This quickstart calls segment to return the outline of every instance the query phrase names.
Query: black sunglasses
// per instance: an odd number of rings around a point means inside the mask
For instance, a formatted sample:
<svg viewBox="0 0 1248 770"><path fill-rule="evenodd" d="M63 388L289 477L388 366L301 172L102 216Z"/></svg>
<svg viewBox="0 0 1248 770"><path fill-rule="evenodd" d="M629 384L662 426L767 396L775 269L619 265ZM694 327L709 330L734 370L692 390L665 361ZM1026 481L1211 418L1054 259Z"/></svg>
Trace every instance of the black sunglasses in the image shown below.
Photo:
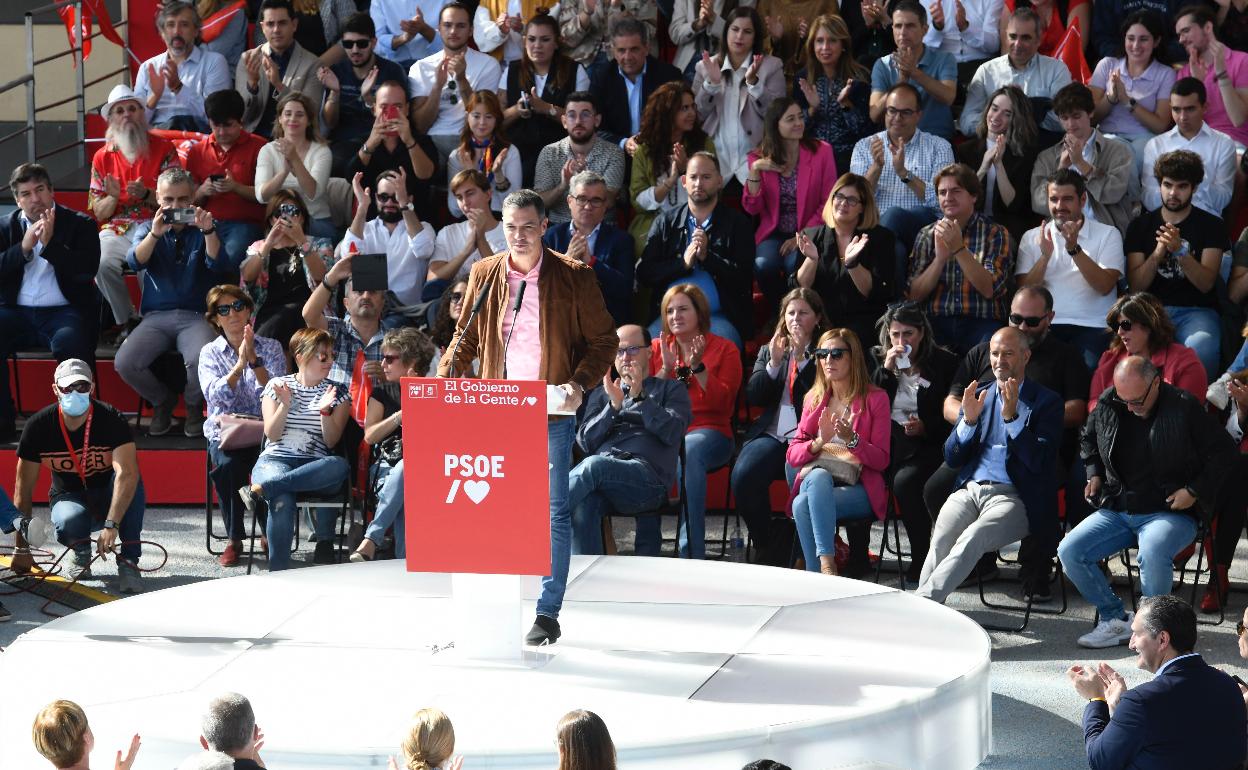
<svg viewBox="0 0 1248 770"><path fill-rule="evenodd" d="M379 202L385 204L383 203L397 202L397 195L390 193L384 193L378 192L377 197Z"/></svg>
<svg viewBox="0 0 1248 770"><path fill-rule="evenodd" d="M1116 331L1129 331L1133 330L1134 322L1128 319L1123 319L1118 321L1110 326L1111 330Z"/></svg>
<svg viewBox="0 0 1248 770"><path fill-rule="evenodd" d="M390 364L395 362L401 360L401 356L397 354L383 354L382 358L384 362Z"/></svg>
<svg viewBox="0 0 1248 770"><path fill-rule="evenodd" d="M1012 312L1009 316L1010 323L1015 326L1021 326L1025 324L1027 327L1034 328L1039 326L1044 320L1044 316L1025 316Z"/></svg>
<svg viewBox="0 0 1248 770"><path fill-rule="evenodd" d="M85 393L89 393L91 389L91 383L86 381L80 381L64 387L58 387L58 390L65 395L71 392Z"/></svg>
<svg viewBox="0 0 1248 770"><path fill-rule="evenodd" d="M355 39L351 40L343 39L340 42L344 49L360 48L361 49L367 48L371 41L366 38L364 39Z"/></svg>
<svg viewBox="0 0 1248 770"><path fill-rule="evenodd" d="M218 316L224 317L228 316L231 312L241 312L247 308L247 304L243 299L238 299L233 302L228 304L223 304L215 306L215 310Z"/></svg>
<svg viewBox="0 0 1248 770"><path fill-rule="evenodd" d="M850 351L846 348L819 348L812 351L812 355L817 359L821 360L829 358L835 361L841 360Z"/></svg>

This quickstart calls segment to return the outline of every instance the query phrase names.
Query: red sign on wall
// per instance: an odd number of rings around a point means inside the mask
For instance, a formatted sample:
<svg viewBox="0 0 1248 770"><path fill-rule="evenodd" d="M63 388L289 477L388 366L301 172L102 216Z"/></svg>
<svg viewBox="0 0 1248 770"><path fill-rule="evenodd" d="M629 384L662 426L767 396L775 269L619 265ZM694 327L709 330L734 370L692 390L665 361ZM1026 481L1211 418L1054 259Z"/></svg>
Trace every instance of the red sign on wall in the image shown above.
<svg viewBox="0 0 1248 770"><path fill-rule="evenodd" d="M536 575L549 575L551 565L546 394L545 382L530 381L435 378L403 378L402 386L406 561L408 571Z"/></svg>

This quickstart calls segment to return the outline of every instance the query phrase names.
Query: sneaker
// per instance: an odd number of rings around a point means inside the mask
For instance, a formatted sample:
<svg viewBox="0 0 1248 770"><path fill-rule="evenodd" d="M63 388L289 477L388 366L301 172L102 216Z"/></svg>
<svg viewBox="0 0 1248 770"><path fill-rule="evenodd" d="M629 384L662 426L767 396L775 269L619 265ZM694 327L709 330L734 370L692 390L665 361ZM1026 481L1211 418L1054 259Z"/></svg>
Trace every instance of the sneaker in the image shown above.
<svg viewBox="0 0 1248 770"><path fill-rule="evenodd" d="M242 541L229 541L223 550L222 554L216 559L221 567L230 567L238 565L240 560L240 554L242 550Z"/></svg>
<svg viewBox="0 0 1248 770"><path fill-rule="evenodd" d="M554 644L561 635L560 625L556 619L541 615L537 615L534 624L524 639L526 645L538 646Z"/></svg>
<svg viewBox="0 0 1248 770"><path fill-rule="evenodd" d="M202 405L187 405L187 416L184 425L184 435L190 438L199 438L203 436L203 427L205 420L205 416L202 410Z"/></svg>
<svg viewBox="0 0 1248 770"><path fill-rule="evenodd" d="M68 574L71 580L77 581L90 579L92 577L91 573L92 555L90 549L75 549L72 554L72 560L68 570Z"/></svg>
<svg viewBox="0 0 1248 770"><path fill-rule="evenodd" d="M171 428L173 411L177 403L177 395L169 397L166 402L154 406L153 411L153 415L149 424L148 433L151 436L161 436L167 434Z"/></svg>
<svg viewBox="0 0 1248 770"><path fill-rule="evenodd" d="M327 540L316 542L313 559L313 563L319 565L333 564L337 562L335 551L334 542Z"/></svg>
<svg viewBox="0 0 1248 770"><path fill-rule="evenodd" d="M1134 613L1129 611L1125 619L1117 619L1103 620L1090 632L1078 638L1077 642L1079 646L1087 648L1098 649L1119 646L1129 641L1131 634L1131 625Z"/></svg>
<svg viewBox="0 0 1248 770"><path fill-rule="evenodd" d="M12 613L0 602L0 622L9 621L12 617Z"/></svg>
<svg viewBox="0 0 1248 770"><path fill-rule="evenodd" d="M124 594L135 594L142 593L145 589L141 574L137 567L122 559L118 559L119 591Z"/></svg>

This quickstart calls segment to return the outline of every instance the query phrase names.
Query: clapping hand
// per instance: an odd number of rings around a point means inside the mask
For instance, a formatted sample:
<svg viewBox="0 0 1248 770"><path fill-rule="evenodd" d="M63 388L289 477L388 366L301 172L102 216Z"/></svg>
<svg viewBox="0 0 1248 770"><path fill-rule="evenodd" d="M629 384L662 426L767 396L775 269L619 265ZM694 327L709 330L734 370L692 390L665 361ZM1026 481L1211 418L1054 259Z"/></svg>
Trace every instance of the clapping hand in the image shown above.
<svg viewBox="0 0 1248 770"><path fill-rule="evenodd" d="M273 395L281 406L289 407L291 402L291 391L288 383L281 380L272 380L273 390Z"/></svg>
<svg viewBox="0 0 1248 770"><path fill-rule="evenodd" d="M22 240L22 249L24 253L33 253L36 243L40 243L46 248L52 237L55 223L55 208L49 208L33 223L27 229Z"/></svg>
<svg viewBox="0 0 1248 770"><path fill-rule="evenodd" d="M1124 84L1121 77L1121 69L1115 68L1109 75L1108 91L1113 97L1111 101L1116 104L1124 102L1129 98Z"/></svg>
<svg viewBox="0 0 1248 770"><path fill-rule="evenodd" d="M784 34L784 24L782 15L773 16L769 15L764 18L766 28L770 37L774 40L782 38Z"/></svg>
<svg viewBox="0 0 1248 770"><path fill-rule="evenodd" d="M323 412L330 410L334 405L338 395L337 386L330 385L324 392L314 405L313 407L316 411Z"/></svg>
<svg viewBox="0 0 1248 770"><path fill-rule="evenodd" d="M701 361L706 348L706 337L702 334L698 334L690 341L687 361L687 365L691 368L696 368Z"/></svg>
<svg viewBox="0 0 1248 770"><path fill-rule="evenodd" d="M322 66L317 69L317 77L324 89L333 93L340 93L340 82L337 76L329 67ZM361 94L368 93L361 88Z"/></svg>
<svg viewBox="0 0 1248 770"><path fill-rule="evenodd" d="M1056 223L1057 228L1061 233L1065 241L1065 244L1068 251L1077 247L1078 243L1078 238L1083 222L1082 218L1069 221Z"/></svg>
<svg viewBox="0 0 1248 770"><path fill-rule="evenodd" d="M1115 709L1119 701L1128 688L1124 677L1120 674L1107 663L1103 662L1098 665L1097 673L1104 685L1105 696L1107 704L1111 712Z"/></svg>
<svg viewBox="0 0 1248 770"><path fill-rule="evenodd" d="M1001 404L1000 406L1002 418L1008 420L1015 418L1017 415L1019 392L1019 384L1016 378L1011 377L1004 381L998 383L998 388Z"/></svg>
<svg viewBox="0 0 1248 770"><path fill-rule="evenodd" d="M691 269L697 261L704 259L705 257L708 240L705 229L700 228L695 228L694 234L684 252L684 260L686 267Z"/></svg>
<svg viewBox="0 0 1248 770"><path fill-rule="evenodd" d="M1057 226L1056 222L1050 221L1040 228L1039 239L1039 243L1042 257L1047 258L1052 256L1054 249L1054 244L1053 229Z"/></svg>
<svg viewBox="0 0 1248 770"><path fill-rule="evenodd" d="M148 195L148 189L140 178L131 181L126 184L126 195L132 200L145 200Z"/></svg>
<svg viewBox="0 0 1248 770"><path fill-rule="evenodd" d="M862 233L852 238L846 248L842 258L843 264L847 269L852 269L858 265L862 254L868 244L869 236L867 233Z"/></svg>
<svg viewBox="0 0 1248 770"><path fill-rule="evenodd" d="M798 85L808 104L810 112L814 113L821 104L817 87L805 78L798 78Z"/></svg>
<svg viewBox="0 0 1248 770"><path fill-rule="evenodd" d="M1105 698L1105 683L1095 669L1078 665L1074 665L1069 668L1067 672L1068 679L1072 682L1077 693L1082 697L1089 700L1096 698Z"/></svg>
<svg viewBox="0 0 1248 770"><path fill-rule="evenodd" d="M904 178L907 174L905 163L905 142L899 139L895 141L890 137L889 142L889 153L891 157L893 169L899 178Z"/></svg>
<svg viewBox="0 0 1248 770"><path fill-rule="evenodd" d="M115 175L109 174L104 176L103 183L104 195L116 199L120 200L121 192L121 187L119 179Z"/></svg>
<svg viewBox="0 0 1248 770"><path fill-rule="evenodd" d="M136 734L132 738L128 752L124 758L120 750L117 751L115 762L115 770L131 770L141 744L140 735Z"/></svg>
<svg viewBox="0 0 1248 770"><path fill-rule="evenodd" d="M670 372L675 368L678 357L677 349L678 343L674 335L669 333L662 335L660 345L660 350L664 372Z"/></svg>
<svg viewBox="0 0 1248 770"><path fill-rule="evenodd" d="M707 51L703 51L702 58L705 78L713 85L720 85L723 81L723 74L721 70L721 60L719 56L712 57Z"/></svg>
<svg viewBox="0 0 1248 770"><path fill-rule="evenodd" d="M279 93L285 91L285 86L283 82L280 70L274 59L270 56L261 52L260 59L260 63L271 86Z"/></svg>
<svg viewBox="0 0 1248 770"><path fill-rule="evenodd" d="M942 0L935 0L928 6L930 23L932 27L939 31L943 30L945 24L945 20Z"/></svg>
<svg viewBox="0 0 1248 770"><path fill-rule="evenodd" d="M166 84L162 71L158 70L153 62L149 62L146 66L148 79L148 86L150 94L157 102L163 95Z"/></svg>
<svg viewBox="0 0 1248 770"><path fill-rule="evenodd" d="M966 10L961 0L955 0L955 23L959 31L965 31L969 26L969 21L967 17Z"/></svg>
<svg viewBox="0 0 1248 770"><path fill-rule="evenodd" d="M871 158L871 166L875 168L882 169L884 162L884 142L880 137L876 136L871 138L869 147Z"/></svg>
<svg viewBox="0 0 1248 770"><path fill-rule="evenodd" d="M789 347L789 340L786 334L781 331L777 331L770 340L768 344L769 361L773 365L778 365L783 359Z"/></svg>
<svg viewBox="0 0 1248 770"><path fill-rule="evenodd" d="M238 348L238 364L240 368L248 366L256 357L254 338L254 330L250 323L244 327L243 335L243 339Z"/></svg>
<svg viewBox="0 0 1248 770"><path fill-rule="evenodd" d="M623 405L624 395L621 382L620 380L613 379L610 372L603 376L602 385L604 392L608 397L612 407L615 411L619 411Z"/></svg>
<svg viewBox="0 0 1248 770"><path fill-rule="evenodd" d="M262 65L262 59L267 58L260 48L254 48L244 52L243 57L244 67L247 74L247 78L249 87L254 89L258 87Z"/></svg>
<svg viewBox="0 0 1248 770"><path fill-rule="evenodd" d="M356 172L352 178L352 189L357 205L362 207L367 208L370 203L371 197L371 188L363 186L363 172Z"/></svg>
<svg viewBox="0 0 1248 770"><path fill-rule="evenodd" d="M1231 397L1235 401L1241 422L1248 417L1248 384L1238 379L1232 378L1228 383L1228 392Z"/></svg>
<svg viewBox="0 0 1248 770"><path fill-rule="evenodd" d="M963 421L970 426L977 423L984 409L987 397L988 389L985 389L977 394L978 382L972 380L964 390L962 400Z"/></svg>
<svg viewBox="0 0 1248 770"><path fill-rule="evenodd" d="M747 84L750 85L757 83L759 70L765 57L761 54L757 54L753 56L750 66L746 70L744 78Z"/></svg>
<svg viewBox="0 0 1248 770"><path fill-rule="evenodd" d="M851 109L853 106L851 97L851 93L855 83L854 78L848 78L845 85L838 94L837 101L844 109Z"/></svg>
<svg viewBox="0 0 1248 770"><path fill-rule="evenodd" d="M819 257L817 249L813 242L805 232L799 230L795 235L795 244L798 251L807 259L813 261L817 261Z"/></svg>
<svg viewBox="0 0 1248 770"><path fill-rule="evenodd" d="M1181 234L1177 226L1169 223L1163 223L1156 232L1156 242L1166 253L1174 253L1180 249L1182 242Z"/></svg>

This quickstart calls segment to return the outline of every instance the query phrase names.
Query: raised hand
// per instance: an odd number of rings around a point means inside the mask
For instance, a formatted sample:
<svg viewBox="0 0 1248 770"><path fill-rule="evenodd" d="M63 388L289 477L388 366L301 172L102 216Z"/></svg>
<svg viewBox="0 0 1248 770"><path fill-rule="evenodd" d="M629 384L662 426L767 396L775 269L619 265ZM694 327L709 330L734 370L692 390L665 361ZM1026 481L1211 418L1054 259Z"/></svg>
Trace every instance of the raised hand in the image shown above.
<svg viewBox="0 0 1248 770"><path fill-rule="evenodd" d="M131 770L141 744L140 735L136 734L132 738L128 752L124 758L120 750L117 751L115 762L115 770Z"/></svg>
<svg viewBox="0 0 1248 770"><path fill-rule="evenodd" d="M337 76L329 67L322 66L317 69L317 78L325 90L335 93L340 92L340 82ZM361 88L361 94L368 93Z"/></svg>
<svg viewBox="0 0 1248 770"><path fill-rule="evenodd" d="M325 391L315 404L313 408L317 411L323 412L329 410L334 404L338 395L337 386L330 385Z"/></svg>
<svg viewBox="0 0 1248 770"><path fill-rule="evenodd" d="M704 75L707 81L713 85L720 85L723 81L723 75L720 69L722 65L722 61L718 56L712 57L707 51L703 51L702 55L702 59L704 70Z"/></svg>
<svg viewBox="0 0 1248 770"><path fill-rule="evenodd" d="M612 408L617 411L621 410L623 403L624 395L620 381L612 378L610 372L603 376L602 384L603 388L610 401Z"/></svg>
<svg viewBox="0 0 1248 770"><path fill-rule="evenodd" d="M848 109L852 108L851 92L855 84L854 78L848 78L845 85L838 94L837 101L843 108Z"/></svg>
<svg viewBox="0 0 1248 770"><path fill-rule="evenodd" d="M879 136L871 138L869 146L871 158L871 166L883 169L884 161L884 142Z"/></svg>
<svg viewBox="0 0 1248 770"><path fill-rule="evenodd" d="M843 255L842 260L845 267L851 269L857 266L861 258L862 254L869 242L869 237L867 233L862 233L853 237L847 246Z"/></svg>
<svg viewBox="0 0 1248 770"><path fill-rule="evenodd" d="M352 190L357 204L364 207L369 206L371 194L371 189L363 186L363 172L356 172L352 178Z"/></svg>
<svg viewBox="0 0 1248 770"><path fill-rule="evenodd" d="M1004 419L1010 419L1016 416L1017 412L1019 392L1019 383L1015 378L1011 377L1005 381L998 383L998 388L1001 404L1001 414Z"/></svg>
<svg viewBox="0 0 1248 770"><path fill-rule="evenodd" d="M978 381L972 380L964 390L962 399L963 419L969 426L977 423L984 408L986 401L988 390L985 389L977 395Z"/></svg>
<svg viewBox="0 0 1248 770"><path fill-rule="evenodd" d="M108 173L103 179L104 193L105 195L116 199L120 199L121 193L121 186L118 177Z"/></svg>
<svg viewBox="0 0 1248 770"><path fill-rule="evenodd" d="M817 110L820 104L818 89L805 78L798 78L798 85L809 106L809 108L812 113Z"/></svg>

